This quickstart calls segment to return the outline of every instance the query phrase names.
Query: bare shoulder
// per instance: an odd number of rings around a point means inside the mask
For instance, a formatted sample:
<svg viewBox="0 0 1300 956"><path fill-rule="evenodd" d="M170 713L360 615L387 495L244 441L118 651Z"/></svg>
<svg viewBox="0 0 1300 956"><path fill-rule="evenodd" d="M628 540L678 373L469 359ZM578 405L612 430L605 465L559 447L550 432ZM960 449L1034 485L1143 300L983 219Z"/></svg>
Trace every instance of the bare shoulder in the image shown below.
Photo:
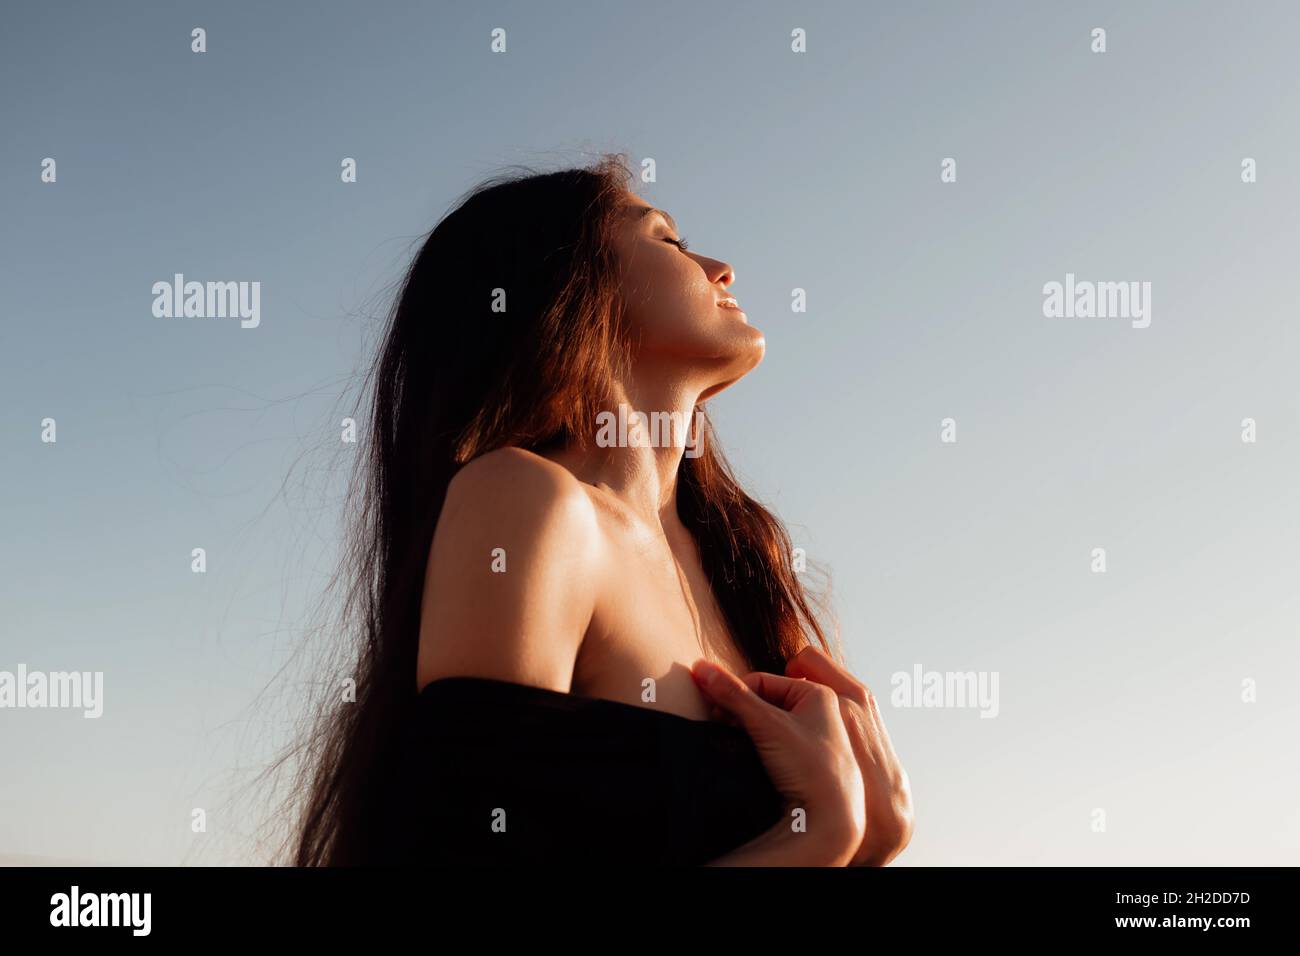
<svg viewBox="0 0 1300 956"><path fill-rule="evenodd" d="M567 469L535 453L515 447L506 447L485 454L464 465L450 481L441 521L457 521L461 511L475 512L477 518L488 518L488 513L504 508L511 517L527 520L570 521L581 526L587 517L594 518L589 499L581 483Z"/></svg>
<svg viewBox="0 0 1300 956"><path fill-rule="evenodd" d="M520 448L503 448L484 455L463 466L450 483L432 542L424 580L417 671L418 687L440 676L464 675L489 677L569 691L577 653L594 610L600 575L600 528L595 509L581 482L562 466Z"/></svg>

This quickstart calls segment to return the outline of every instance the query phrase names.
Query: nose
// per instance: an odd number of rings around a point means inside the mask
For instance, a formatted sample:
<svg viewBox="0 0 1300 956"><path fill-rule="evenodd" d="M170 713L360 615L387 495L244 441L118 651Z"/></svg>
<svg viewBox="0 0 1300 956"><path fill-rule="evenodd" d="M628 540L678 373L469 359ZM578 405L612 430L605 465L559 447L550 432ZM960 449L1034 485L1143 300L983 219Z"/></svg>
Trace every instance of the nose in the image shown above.
<svg viewBox="0 0 1300 956"><path fill-rule="evenodd" d="M735 272L731 265L723 261L715 260L710 260L710 265L708 268L711 282L720 282L723 288L729 287L735 280Z"/></svg>

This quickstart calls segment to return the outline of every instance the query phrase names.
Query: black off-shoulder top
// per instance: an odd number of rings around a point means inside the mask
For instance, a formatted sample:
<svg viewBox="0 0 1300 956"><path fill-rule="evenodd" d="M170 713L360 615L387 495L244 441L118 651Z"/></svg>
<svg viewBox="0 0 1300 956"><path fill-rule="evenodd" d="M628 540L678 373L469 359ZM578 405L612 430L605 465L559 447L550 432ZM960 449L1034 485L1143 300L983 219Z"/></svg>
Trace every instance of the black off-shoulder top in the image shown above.
<svg viewBox="0 0 1300 956"><path fill-rule="evenodd" d="M784 800L774 788L747 733L719 721L697 720L643 706L486 678L458 676L436 679L416 694L394 764L398 770L380 840L378 862L401 865L697 865L710 862L772 827L784 814Z"/></svg>

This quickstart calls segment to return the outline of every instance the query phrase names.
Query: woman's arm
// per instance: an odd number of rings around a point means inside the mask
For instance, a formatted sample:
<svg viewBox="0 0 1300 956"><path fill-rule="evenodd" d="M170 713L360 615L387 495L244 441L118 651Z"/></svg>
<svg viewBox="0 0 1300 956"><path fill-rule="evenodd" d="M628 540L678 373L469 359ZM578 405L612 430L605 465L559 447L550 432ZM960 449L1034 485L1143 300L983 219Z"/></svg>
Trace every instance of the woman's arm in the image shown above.
<svg viewBox="0 0 1300 956"><path fill-rule="evenodd" d="M599 585L601 547L594 508L578 481L561 467L518 449L506 448L489 453L465 465L451 481L432 542L424 586L416 680L420 687L439 677L461 675L501 679L568 693L580 646L592 616Z"/></svg>

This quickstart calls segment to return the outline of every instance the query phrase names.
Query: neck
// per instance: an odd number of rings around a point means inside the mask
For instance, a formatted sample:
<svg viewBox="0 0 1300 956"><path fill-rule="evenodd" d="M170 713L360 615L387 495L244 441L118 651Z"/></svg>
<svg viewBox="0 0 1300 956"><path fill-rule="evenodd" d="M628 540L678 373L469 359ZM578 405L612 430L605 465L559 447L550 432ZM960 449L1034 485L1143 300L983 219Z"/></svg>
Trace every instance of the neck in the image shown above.
<svg viewBox="0 0 1300 956"><path fill-rule="evenodd" d="M682 529L677 510L677 475L692 437L689 433L700 390L680 381L653 386L619 385L600 421L591 423L591 439L566 448L557 458L581 480L608 491L653 526L660 526L666 534Z"/></svg>

